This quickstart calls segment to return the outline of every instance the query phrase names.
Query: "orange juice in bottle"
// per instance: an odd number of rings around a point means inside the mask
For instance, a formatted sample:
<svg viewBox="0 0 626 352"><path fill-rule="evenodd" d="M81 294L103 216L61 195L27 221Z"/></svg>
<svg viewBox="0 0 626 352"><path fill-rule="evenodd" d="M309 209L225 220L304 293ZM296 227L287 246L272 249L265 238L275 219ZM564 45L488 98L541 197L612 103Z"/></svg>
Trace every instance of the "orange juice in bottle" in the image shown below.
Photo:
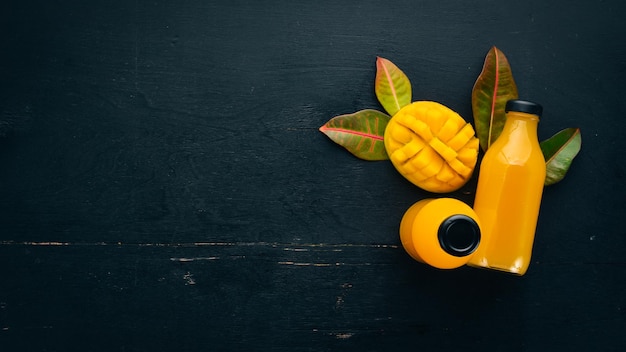
<svg viewBox="0 0 626 352"><path fill-rule="evenodd" d="M506 121L501 134L486 152L481 163L475 200L473 208L481 222L482 237L481 244L468 262L470 266L494 269L521 275L525 274L530 262L546 171L545 161L537 137L537 127L542 110L541 105L521 100L511 100L506 103Z"/></svg>
<svg viewBox="0 0 626 352"><path fill-rule="evenodd" d="M400 229L400 236L403 247L413 259L440 269L453 269L466 264L473 253L479 245L481 236L479 221L477 216L470 206L458 200L451 198L441 198L437 199L424 199L417 202L408 209L401 220Z"/></svg>

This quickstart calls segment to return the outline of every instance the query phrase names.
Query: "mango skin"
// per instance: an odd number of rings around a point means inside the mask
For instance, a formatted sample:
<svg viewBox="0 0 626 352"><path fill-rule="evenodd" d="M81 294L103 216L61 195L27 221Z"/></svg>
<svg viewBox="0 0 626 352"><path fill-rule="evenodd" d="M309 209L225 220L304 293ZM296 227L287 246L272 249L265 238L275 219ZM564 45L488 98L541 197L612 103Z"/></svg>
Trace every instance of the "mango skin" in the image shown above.
<svg viewBox="0 0 626 352"><path fill-rule="evenodd" d="M466 122L459 114L447 107L437 102L429 101L416 101L404 107L393 116L385 129L384 138L385 149L393 165L408 181L425 190L434 193L445 193L457 190L463 186L470 178L477 163L479 143L472 125Z"/></svg>

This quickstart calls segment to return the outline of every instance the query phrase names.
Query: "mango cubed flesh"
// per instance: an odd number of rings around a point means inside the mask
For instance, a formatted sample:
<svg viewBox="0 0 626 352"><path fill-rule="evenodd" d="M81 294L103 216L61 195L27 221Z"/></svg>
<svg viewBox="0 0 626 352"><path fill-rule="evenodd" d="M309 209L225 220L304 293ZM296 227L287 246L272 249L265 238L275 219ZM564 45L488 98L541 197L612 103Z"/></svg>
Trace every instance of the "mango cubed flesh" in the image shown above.
<svg viewBox="0 0 626 352"><path fill-rule="evenodd" d="M449 161L455 159L457 156L457 152L456 152L451 148L439 139L435 137L429 143L429 144L444 160Z"/></svg>
<svg viewBox="0 0 626 352"><path fill-rule="evenodd" d="M479 145L473 127L454 111L438 103L429 101L418 101L404 107L393 116L387 126L384 137L385 148L395 168L406 178L411 182L428 191L440 193L453 191L464 185L471 175L477 161Z"/></svg>

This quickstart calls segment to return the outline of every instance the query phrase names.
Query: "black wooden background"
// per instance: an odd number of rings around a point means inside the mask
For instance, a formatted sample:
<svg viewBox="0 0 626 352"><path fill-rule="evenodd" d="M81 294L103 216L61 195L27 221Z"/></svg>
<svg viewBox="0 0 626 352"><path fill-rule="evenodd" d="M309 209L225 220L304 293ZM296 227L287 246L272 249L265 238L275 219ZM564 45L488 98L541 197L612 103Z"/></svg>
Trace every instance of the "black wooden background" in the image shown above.
<svg viewBox="0 0 626 352"><path fill-rule="evenodd" d="M222 351L249 350L302 351L484 350L493 351L581 350L622 351L626 349L626 263L624 135L626 128L626 51L623 1L449 1L443 0L393 1L124 1L3 1L0 10L0 351ZM470 268L442 272L411 260L401 247L397 232L402 213L417 200L434 196L411 185L387 162L361 162L317 131L332 116L379 106L373 91L377 55L394 61L412 80L414 100L438 100L471 121L470 93L488 50L495 44L510 60L521 98L537 101L545 107L538 134L542 140L567 127L581 127L584 146L564 181L545 190L531 267L524 278ZM471 182L452 196L472 204L477 172Z"/></svg>

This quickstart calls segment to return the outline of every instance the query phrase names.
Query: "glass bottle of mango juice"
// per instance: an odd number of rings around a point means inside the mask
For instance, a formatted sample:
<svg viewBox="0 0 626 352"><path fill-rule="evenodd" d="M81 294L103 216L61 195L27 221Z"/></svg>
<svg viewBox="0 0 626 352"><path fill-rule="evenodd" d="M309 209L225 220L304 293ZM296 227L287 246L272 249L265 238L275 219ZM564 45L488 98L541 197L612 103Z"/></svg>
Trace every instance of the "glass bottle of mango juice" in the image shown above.
<svg viewBox="0 0 626 352"><path fill-rule="evenodd" d="M542 110L541 106L531 102L519 100L511 100L506 103L506 121L501 134L486 152L481 163L475 201L473 208L481 222L482 235L481 244L469 261L467 265L504 271L520 275L525 274L530 262L546 171L545 161L537 138L537 127Z"/></svg>
<svg viewBox="0 0 626 352"><path fill-rule="evenodd" d="M470 206L456 199L450 198L440 198L436 199L423 199L414 204L405 212L400 225L400 234L401 242L405 250L413 259L440 269L453 269L466 264L473 253L479 245L481 236L479 221L477 216Z"/></svg>

